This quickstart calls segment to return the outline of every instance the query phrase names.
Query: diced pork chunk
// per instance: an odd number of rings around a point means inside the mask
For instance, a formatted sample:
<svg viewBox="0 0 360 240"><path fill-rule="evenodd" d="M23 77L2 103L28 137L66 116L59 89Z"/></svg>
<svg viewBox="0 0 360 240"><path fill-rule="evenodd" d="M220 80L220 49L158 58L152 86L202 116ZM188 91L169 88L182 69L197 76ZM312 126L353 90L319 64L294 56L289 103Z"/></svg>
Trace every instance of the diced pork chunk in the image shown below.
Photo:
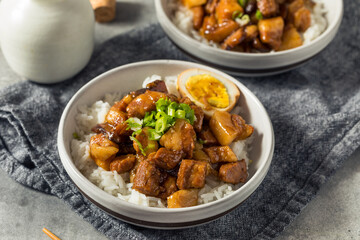
<svg viewBox="0 0 360 240"><path fill-rule="evenodd" d="M196 134L194 130L192 125L185 120L181 119L177 119L174 126L169 129L160 139L160 144L166 148L173 150L180 151L184 152L183 157L192 158L193 151L195 146Z"/></svg>
<svg viewBox="0 0 360 240"><path fill-rule="evenodd" d="M204 36L207 40L212 41L219 43L221 42L228 37L231 33L239 28L239 26L235 21L231 20L226 20L228 21L225 21L213 28L205 30L204 32Z"/></svg>
<svg viewBox="0 0 360 240"><path fill-rule="evenodd" d="M257 0L257 6L260 12L261 12L264 17L270 17L276 14L277 10L277 5L275 0Z"/></svg>
<svg viewBox="0 0 360 240"><path fill-rule="evenodd" d="M260 20L258 24L259 31L260 35L260 38L262 42L270 45L273 49L278 50L281 45L281 42L283 33L284 25L284 21L282 17L273 17L275 18L264 19Z"/></svg>
<svg viewBox="0 0 360 240"><path fill-rule="evenodd" d="M245 183L247 178L247 171L246 164L244 160L242 160L235 163L228 163L221 166L219 170L219 176L220 180L229 183L236 184L242 182L240 183Z"/></svg>
<svg viewBox="0 0 360 240"><path fill-rule="evenodd" d="M187 207L196 206L198 201L198 190L196 189L190 189L186 190L180 190L174 193L167 198L167 202L168 208L178 208Z"/></svg>
<svg viewBox="0 0 360 240"><path fill-rule="evenodd" d="M156 80L146 85L146 88L151 91L161 92L164 93L168 93L168 92L165 82L161 80Z"/></svg>
<svg viewBox="0 0 360 240"><path fill-rule="evenodd" d="M166 94L161 92L151 91L147 90L145 93L138 96L133 100L130 103L127 107L126 110L128 114L128 117L137 117L141 119L144 118L146 112L152 111L156 109L156 102L161 98L166 98Z"/></svg>
<svg viewBox="0 0 360 240"><path fill-rule="evenodd" d="M281 46L279 50L281 51L291 49L302 45L303 43L302 39L295 27L293 27L290 23L290 26L286 26L284 32Z"/></svg>
<svg viewBox="0 0 360 240"><path fill-rule="evenodd" d="M166 148L160 148L157 152L150 155L149 156L149 161L153 161L156 165L157 167L168 170L175 168L178 165L182 158L182 151L171 150Z"/></svg>
<svg viewBox="0 0 360 240"><path fill-rule="evenodd" d="M91 137L90 144L90 155L91 157L99 167L102 167L103 169L108 171L110 167L110 163L111 161L119 150L117 144L108 139L102 134L98 134L96 135Z"/></svg>
<svg viewBox="0 0 360 240"><path fill-rule="evenodd" d="M206 152L210 159L211 164L212 163L227 162L235 162L238 160L235 154L229 146L217 146L213 147L205 148L203 150Z"/></svg>
<svg viewBox="0 0 360 240"><path fill-rule="evenodd" d="M134 167L131 169L129 179L130 177L130 182L133 183L136 175L137 169L141 162L146 160L146 157L141 154L136 154L136 161Z"/></svg>
<svg viewBox="0 0 360 240"><path fill-rule="evenodd" d="M117 124L121 123L125 122L127 118L127 114L123 111L119 110L114 104L110 109L105 118L106 122L107 122L114 126L119 125Z"/></svg>
<svg viewBox="0 0 360 240"><path fill-rule="evenodd" d="M294 17L294 25L299 31L304 32L310 27L311 23L311 14L310 10L304 7L301 8L295 12Z"/></svg>
<svg viewBox="0 0 360 240"><path fill-rule="evenodd" d="M128 94L119 101L114 104L113 107L119 110L120 111L126 112L126 108L134 98L132 95L133 94Z"/></svg>
<svg viewBox="0 0 360 240"><path fill-rule="evenodd" d="M234 114L231 117L232 121L238 132L238 136L237 136L236 140L243 140L247 138L253 134L254 128L251 126L245 123L245 121L241 116Z"/></svg>
<svg viewBox="0 0 360 240"><path fill-rule="evenodd" d="M135 155L131 154L127 154L129 155L123 155L115 158L110 164L110 171L115 171L119 173L120 174L130 171L134 166L136 162L136 158Z"/></svg>
<svg viewBox="0 0 360 240"><path fill-rule="evenodd" d="M204 112L202 108L197 106L194 104L190 105L190 107L194 110L194 114L196 118L194 122L193 127L196 132L200 132L202 128L204 116Z"/></svg>
<svg viewBox="0 0 360 240"><path fill-rule="evenodd" d="M230 34L225 40L222 45L221 48L226 50L230 50L232 49L244 41L246 36L244 29L245 28L239 28L239 29Z"/></svg>
<svg viewBox="0 0 360 240"><path fill-rule="evenodd" d="M207 169L206 162L191 160L182 160L179 170L178 175L177 181L177 185L179 189L200 188L204 187L205 184L206 170Z"/></svg>
<svg viewBox="0 0 360 240"><path fill-rule="evenodd" d="M215 111L213 115L210 120L209 124L211 131L214 135L219 143L224 146L228 145L238 136L238 132L231 119L231 114L227 112L223 111Z"/></svg>
<svg viewBox="0 0 360 240"><path fill-rule="evenodd" d="M233 12L237 11L242 13L243 11L242 7L239 4L237 0L220 0L216 7L215 11L215 15L217 18L219 23L221 23L228 20L232 20L232 18Z"/></svg>
<svg viewBox="0 0 360 240"><path fill-rule="evenodd" d="M151 162L144 160L146 161L141 161L137 169L133 184L133 188L141 193L145 194L149 196L158 196L160 192L160 186L162 178L160 170L156 168L155 164Z"/></svg>
<svg viewBox="0 0 360 240"><path fill-rule="evenodd" d="M199 134L198 137L203 141L205 146L218 145L218 141L217 140L208 126L203 126L203 128Z"/></svg>
<svg viewBox="0 0 360 240"><path fill-rule="evenodd" d="M248 42L256 38L258 35L259 34L257 25L249 25L245 27L245 31L246 39L244 39Z"/></svg>
<svg viewBox="0 0 360 240"><path fill-rule="evenodd" d="M176 185L176 177L172 176L168 176L165 180L163 184L162 183L162 188L163 192L160 193L158 197L162 199L167 199L168 195L169 196L178 190L177 186Z"/></svg>

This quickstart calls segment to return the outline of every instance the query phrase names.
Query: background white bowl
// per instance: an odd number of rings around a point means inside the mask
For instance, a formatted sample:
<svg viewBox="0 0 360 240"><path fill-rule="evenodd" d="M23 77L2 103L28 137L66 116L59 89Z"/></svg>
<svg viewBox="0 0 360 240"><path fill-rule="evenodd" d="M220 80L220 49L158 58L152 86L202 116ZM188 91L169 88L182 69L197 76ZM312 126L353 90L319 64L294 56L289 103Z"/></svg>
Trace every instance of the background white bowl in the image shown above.
<svg viewBox="0 0 360 240"><path fill-rule="evenodd" d="M230 74L242 76L264 76L276 74L290 70L299 66L323 50L332 40L335 36L339 28L343 14L343 0L324 0L324 5L328 12L326 15L328 25L325 31L317 38L309 44L285 51L270 53L243 53L219 49L201 43L183 32L171 21L172 11L168 4L173 0L155 0L155 4L157 17L160 24L167 35L178 48L197 61L205 63L210 66L218 68Z"/></svg>
<svg viewBox="0 0 360 240"><path fill-rule="evenodd" d="M61 118L58 131L58 150L63 165L69 176L84 195L103 210L116 217L128 222L146 227L167 229L188 227L198 225L215 219L230 211L251 195L263 180L269 168L274 150L274 135L271 122L265 109L253 93L235 79L217 70L198 64L189 62L169 60L153 60L125 65L109 71L95 78L79 90L69 102L64 111ZM75 131L75 116L78 112L78 107L85 104L90 105L96 101L102 99L106 93L113 93L117 92L126 93L141 88L142 83L145 78L154 74L162 76L171 76L176 75L189 68L201 68L223 76L234 82L239 88L241 92L239 103L244 113L242 115L247 122L254 126L255 130L254 134L255 138L249 156L253 161L249 168L249 179L243 186L232 194L222 199L206 204L187 208L175 209L167 209L144 207L129 203L113 196L100 189L83 176L75 166L71 156L70 143Z"/></svg>

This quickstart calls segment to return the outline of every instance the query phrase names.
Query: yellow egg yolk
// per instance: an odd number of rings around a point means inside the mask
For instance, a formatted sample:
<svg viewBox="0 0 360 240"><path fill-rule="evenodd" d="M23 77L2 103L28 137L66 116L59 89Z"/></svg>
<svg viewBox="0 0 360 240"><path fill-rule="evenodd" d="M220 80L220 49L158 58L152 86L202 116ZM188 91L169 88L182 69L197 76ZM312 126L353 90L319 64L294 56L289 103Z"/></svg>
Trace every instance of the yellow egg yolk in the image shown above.
<svg viewBox="0 0 360 240"><path fill-rule="evenodd" d="M225 108L229 106L229 96L227 92L226 88L223 83L216 78L208 74L199 74L201 75L196 75L189 77L186 83L186 88L192 96L194 98L198 101L204 104L219 108Z"/></svg>

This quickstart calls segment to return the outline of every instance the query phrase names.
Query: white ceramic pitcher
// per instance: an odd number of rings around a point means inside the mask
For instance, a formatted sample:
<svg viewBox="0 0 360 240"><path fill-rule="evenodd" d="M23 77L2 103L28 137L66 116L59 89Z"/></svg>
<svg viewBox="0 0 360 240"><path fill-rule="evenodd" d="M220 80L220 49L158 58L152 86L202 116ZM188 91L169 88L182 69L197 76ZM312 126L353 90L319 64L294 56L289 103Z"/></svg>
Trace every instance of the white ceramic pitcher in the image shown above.
<svg viewBox="0 0 360 240"><path fill-rule="evenodd" d="M30 80L41 83L55 83L72 77L85 67L89 60L93 51L94 45L94 14L89 0L2 0L0 4L0 42L2 51L8 63L13 70L21 76Z"/></svg>

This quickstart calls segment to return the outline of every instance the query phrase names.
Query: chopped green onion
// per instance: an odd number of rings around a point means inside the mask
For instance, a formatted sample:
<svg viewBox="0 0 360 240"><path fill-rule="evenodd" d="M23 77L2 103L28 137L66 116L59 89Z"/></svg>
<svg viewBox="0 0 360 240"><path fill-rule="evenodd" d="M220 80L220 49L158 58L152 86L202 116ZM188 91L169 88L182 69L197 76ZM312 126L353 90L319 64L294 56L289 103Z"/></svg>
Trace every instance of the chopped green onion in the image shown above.
<svg viewBox="0 0 360 240"><path fill-rule="evenodd" d="M175 116L176 118L185 119L185 111L180 109L178 109L175 114Z"/></svg>
<svg viewBox="0 0 360 240"><path fill-rule="evenodd" d="M156 111L146 112L143 120L136 118L130 118L126 121L128 125L128 129L134 130L132 137L133 138L142 131L142 127L150 127L148 130L148 135L150 140L159 140L164 133L172 126L174 125L177 119L183 119L187 121L192 125L196 119L194 111L188 104L182 103L173 102L168 99L160 98L156 103Z"/></svg>
<svg viewBox="0 0 360 240"><path fill-rule="evenodd" d="M246 6L248 2L248 0L238 0L239 3L241 7L244 7L242 8L246 7Z"/></svg>
<svg viewBox="0 0 360 240"><path fill-rule="evenodd" d="M129 126L125 129L127 130L132 129L130 130L136 131L142 128L143 120L138 119L140 118L133 117L135 118L130 118L126 120L126 122L128 125Z"/></svg>
<svg viewBox="0 0 360 240"><path fill-rule="evenodd" d="M77 132L74 132L73 134L73 138L77 140L80 140L80 137Z"/></svg>
<svg viewBox="0 0 360 240"><path fill-rule="evenodd" d="M235 20L237 18L241 18L243 14L241 11L237 10L235 11L234 11L232 15L232 19Z"/></svg>
<svg viewBox="0 0 360 240"><path fill-rule="evenodd" d="M130 136L130 138L131 140L136 142L141 152L145 157L146 155L146 154L141 143L140 143L138 139L137 140L134 136Z"/></svg>
<svg viewBox="0 0 360 240"><path fill-rule="evenodd" d="M242 27L246 25L250 22L250 18L249 15L246 14L242 16L240 20L240 18L235 19L236 22Z"/></svg>
<svg viewBox="0 0 360 240"><path fill-rule="evenodd" d="M151 143L152 144L148 144L147 147L143 150L146 151L150 149L155 149L155 144Z"/></svg>
<svg viewBox="0 0 360 240"><path fill-rule="evenodd" d="M164 132L166 128L167 122L165 117L162 117L156 121L155 131L159 133L163 133Z"/></svg>
<svg viewBox="0 0 360 240"><path fill-rule="evenodd" d="M149 139L152 140L158 140L160 139L162 135L158 133L157 133L155 129L148 129Z"/></svg>
<svg viewBox="0 0 360 240"><path fill-rule="evenodd" d="M259 9L258 9L255 14L256 18L256 19L260 20L263 19L263 16Z"/></svg>
<svg viewBox="0 0 360 240"><path fill-rule="evenodd" d="M200 144L204 144L206 142L202 139L198 139L198 141Z"/></svg>

